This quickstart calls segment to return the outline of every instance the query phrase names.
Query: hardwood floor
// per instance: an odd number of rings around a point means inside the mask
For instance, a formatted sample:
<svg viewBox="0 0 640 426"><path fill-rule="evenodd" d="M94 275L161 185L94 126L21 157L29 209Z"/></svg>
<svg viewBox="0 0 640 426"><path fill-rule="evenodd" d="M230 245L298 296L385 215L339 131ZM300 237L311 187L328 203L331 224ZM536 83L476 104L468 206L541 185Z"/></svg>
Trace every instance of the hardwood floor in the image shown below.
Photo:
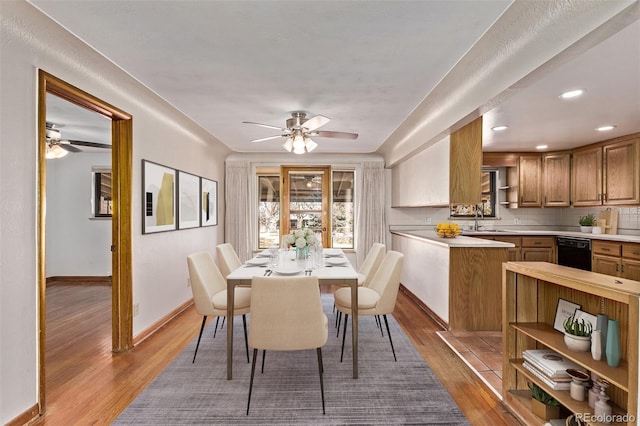
<svg viewBox="0 0 640 426"><path fill-rule="evenodd" d="M110 317L111 287L96 285L55 285L47 288L47 338L46 371L47 400L45 415L31 423L36 425L109 424L197 335L201 318L192 307L127 353L111 353ZM516 425L520 424L504 407L498 399L447 346L435 333L441 329L401 291L394 315L414 344L473 425Z"/></svg>

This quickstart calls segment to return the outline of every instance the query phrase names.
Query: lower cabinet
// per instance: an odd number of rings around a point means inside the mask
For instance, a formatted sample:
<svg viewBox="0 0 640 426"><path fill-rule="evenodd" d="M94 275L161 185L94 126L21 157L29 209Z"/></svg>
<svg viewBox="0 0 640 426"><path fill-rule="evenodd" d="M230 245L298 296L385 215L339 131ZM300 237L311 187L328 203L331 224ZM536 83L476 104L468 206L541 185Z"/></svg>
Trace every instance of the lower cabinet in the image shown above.
<svg viewBox="0 0 640 426"><path fill-rule="evenodd" d="M556 246L555 237L547 236L542 237L522 237L521 250L521 261L538 261L543 262L556 263Z"/></svg>
<svg viewBox="0 0 640 426"><path fill-rule="evenodd" d="M592 271L609 275L640 281L640 244L605 241L594 240L592 244Z"/></svg>

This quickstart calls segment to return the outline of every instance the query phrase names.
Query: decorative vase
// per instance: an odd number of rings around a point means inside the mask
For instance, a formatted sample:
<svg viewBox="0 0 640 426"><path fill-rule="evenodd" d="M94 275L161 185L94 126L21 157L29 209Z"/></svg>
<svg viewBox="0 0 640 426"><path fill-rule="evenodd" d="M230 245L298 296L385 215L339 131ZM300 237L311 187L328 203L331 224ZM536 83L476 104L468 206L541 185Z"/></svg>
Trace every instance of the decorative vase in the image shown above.
<svg viewBox="0 0 640 426"><path fill-rule="evenodd" d="M295 249L296 253L296 259L299 260L305 260L308 258L309 252L309 247L307 244L307 246L300 248L296 247Z"/></svg>
<svg viewBox="0 0 640 426"><path fill-rule="evenodd" d="M608 365L612 367L618 367L620 360L620 341L618 320L608 319L608 325L606 347L606 356Z"/></svg>
<svg viewBox="0 0 640 426"><path fill-rule="evenodd" d="M564 341L569 349L574 351L585 352L590 350L591 346L591 337L579 336L572 335L565 332Z"/></svg>
<svg viewBox="0 0 640 426"><path fill-rule="evenodd" d="M592 233L592 226L582 226L581 224L580 229L580 231L583 233Z"/></svg>
<svg viewBox="0 0 640 426"><path fill-rule="evenodd" d="M593 330L591 338L592 338L591 343L591 353L594 360L599 361L601 360L602 355L601 330Z"/></svg>
<svg viewBox="0 0 640 426"><path fill-rule="evenodd" d="M606 353L607 332L608 330L608 316L605 314L598 314L596 322L595 330L599 330L601 333L601 355L607 354Z"/></svg>

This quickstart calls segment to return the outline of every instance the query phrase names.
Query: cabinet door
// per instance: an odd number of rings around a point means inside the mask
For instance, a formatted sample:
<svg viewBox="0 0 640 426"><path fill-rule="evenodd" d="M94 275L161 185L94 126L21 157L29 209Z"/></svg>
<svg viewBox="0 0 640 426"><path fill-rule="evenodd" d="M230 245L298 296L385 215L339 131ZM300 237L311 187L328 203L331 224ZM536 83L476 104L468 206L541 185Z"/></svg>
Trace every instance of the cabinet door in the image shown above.
<svg viewBox="0 0 640 426"><path fill-rule="evenodd" d="M621 277L637 281L640 281L640 261L626 259L622 259L621 264Z"/></svg>
<svg viewBox="0 0 640 426"><path fill-rule="evenodd" d="M521 247L520 249L521 241L521 237L505 236L497 236L492 239L498 241L512 243L516 246L512 248L508 248L508 261L522 261L521 254Z"/></svg>
<svg viewBox="0 0 640 426"><path fill-rule="evenodd" d="M634 139L610 144L603 146L603 199L605 205L615 205L636 204L640 203L640 139L636 138Z"/></svg>
<svg viewBox="0 0 640 426"><path fill-rule="evenodd" d="M522 261L526 261L545 262L555 263L554 258L554 253L552 248L527 248L523 247L521 250L521 255Z"/></svg>
<svg viewBox="0 0 640 426"><path fill-rule="evenodd" d="M616 257L606 256L595 254L592 257L592 271L608 275L614 276L618 276L619 271L620 267L620 258Z"/></svg>
<svg viewBox="0 0 640 426"><path fill-rule="evenodd" d="M541 155L521 155L519 163L519 207L542 207L542 162Z"/></svg>
<svg viewBox="0 0 640 426"><path fill-rule="evenodd" d="M551 154L546 154L542 157L543 193L543 205L547 207L566 207L570 206L570 175L571 153L553 153Z"/></svg>
<svg viewBox="0 0 640 426"><path fill-rule="evenodd" d="M452 204L481 204L482 150L482 117L480 117L451 135L450 144L449 189L449 202Z"/></svg>
<svg viewBox="0 0 640 426"><path fill-rule="evenodd" d="M602 184L602 147L590 147L592 148L579 149L573 150L573 157L571 187L572 200L574 206L592 206L601 204Z"/></svg>

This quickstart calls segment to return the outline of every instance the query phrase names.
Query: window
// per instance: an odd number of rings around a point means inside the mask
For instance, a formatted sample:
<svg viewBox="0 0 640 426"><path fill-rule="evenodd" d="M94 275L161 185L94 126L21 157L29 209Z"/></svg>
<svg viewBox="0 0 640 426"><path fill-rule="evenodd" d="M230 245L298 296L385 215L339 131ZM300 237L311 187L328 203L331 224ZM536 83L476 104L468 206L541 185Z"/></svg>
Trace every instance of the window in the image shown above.
<svg viewBox="0 0 640 426"><path fill-rule="evenodd" d="M92 217L112 217L112 189L112 182L111 169L103 167L92 167L92 179L93 183L92 194Z"/></svg>
<svg viewBox="0 0 640 426"><path fill-rule="evenodd" d="M482 186L481 203L477 205L451 205L450 216L458 218L471 217L476 217L476 211L479 217L490 218L497 218L497 199L498 173L497 169L483 168L482 179Z"/></svg>
<svg viewBox="0 0 640 426"><path fill-rule="evenodd" d="M332 176L332 237L333 247L346 248L354 248L354 171L333 171Z"/></svg>
<svg viewBox="0 0 640 426"><path fill-rule="evenodd" d="M258 238L258 249L266 249L272 244L280 245L280 177L278 173L275 175L259 175L258 178Z"/></svg>

